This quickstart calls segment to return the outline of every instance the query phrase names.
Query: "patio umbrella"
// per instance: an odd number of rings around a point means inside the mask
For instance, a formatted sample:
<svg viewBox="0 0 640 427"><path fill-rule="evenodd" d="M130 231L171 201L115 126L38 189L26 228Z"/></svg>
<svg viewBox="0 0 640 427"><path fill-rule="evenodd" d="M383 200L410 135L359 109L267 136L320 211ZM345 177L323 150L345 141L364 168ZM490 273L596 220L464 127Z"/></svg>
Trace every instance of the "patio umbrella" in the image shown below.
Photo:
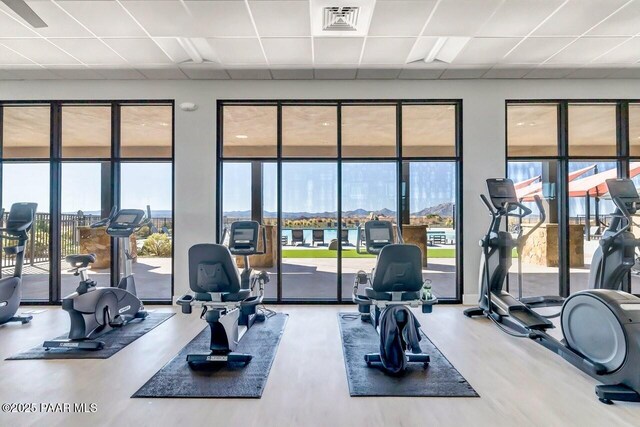
<svg viewBox="0 0 640 427"><path fill-rule="evenodd" d="M529 185L520 189L516 188L516 191L518 198L525 202L529 202L533 201L535 195L542 197L542 182L534 182ZM594 164L589 166L570 173L569 173L568 177L568 181L571 182L578 178L584 174L592 170L597 166ZM535 178L539 178L539 176Z"/></svg>
<svg viewBox="0 0 640 427"><path fill-rule="evenodd" d="M537 176L518 182L514 184L514 188L517 190L524 188L537 181L541 178L541 175L537 175Z"/></svg>
<svg viewBox="0 0 640 427"><path fill-rule="evenodd" d="M600 197L608 193L606 183L606 179L617 178L617 168L613 168L606 171L577 180L575 180L569 183L569 197L574 197L593 196ZM629 177L632 178L640 174L640 162L632 162L630 165Z"/></svg>

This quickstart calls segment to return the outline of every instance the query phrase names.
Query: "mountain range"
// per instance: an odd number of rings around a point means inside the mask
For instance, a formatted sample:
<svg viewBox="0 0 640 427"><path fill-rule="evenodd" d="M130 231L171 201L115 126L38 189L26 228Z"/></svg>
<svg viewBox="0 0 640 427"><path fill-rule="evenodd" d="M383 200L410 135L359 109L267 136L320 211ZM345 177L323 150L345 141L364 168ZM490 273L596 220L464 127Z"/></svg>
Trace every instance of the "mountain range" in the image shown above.
<svg viewBox="0 0 640 427"><path fill-rule="evenodd" d="M454 203L443 203L438 205L423 209L417 212L411 213L412 216L438 215L442 217L449 217L453 216ZM337 217L337 211L329 212L282 212L283 219L318 218L333 218ZM372 212L368 210L359 208L357 209L343 212L342 218L361 218L367 216ZM241 211L232 211L224 212L224 216L235 218L248 218L252 215L250 210L245 210ZM396 212L386 208L374 212L375 215L386 217L395 216ZM265 217L273 218L277 216L277 212L265 211L264 213Z"/></svg>

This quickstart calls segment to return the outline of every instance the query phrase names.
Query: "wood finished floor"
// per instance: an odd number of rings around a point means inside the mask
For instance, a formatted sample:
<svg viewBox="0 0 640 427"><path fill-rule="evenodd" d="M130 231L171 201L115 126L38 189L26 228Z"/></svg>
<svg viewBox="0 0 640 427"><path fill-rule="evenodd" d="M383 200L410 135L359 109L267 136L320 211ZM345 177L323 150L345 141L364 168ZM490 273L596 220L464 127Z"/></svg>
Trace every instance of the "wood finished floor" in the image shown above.
<svg viewBox="0 0 640 427"><path fill-rule="evenodd" d="M289 313L290 317L262 399L133 399L129 397L199 332L205 325L198 315L177 315L107 360L29 361L3 361L7 357L65 332L68 318L60 308L51 308L35 316L30 326L6 325L0 328L0 403L81 402L98 404L97 414L0 414L0 426L134 426L425 426L640 426L640 404L618 403L612 406L601 405L594 396L595 382L546 349L532 342L507 336L483 319L467 319L461 314L462 306L438 306L432 315L418 315L425 332L477 391L482 398L350 398L348 391L336 313L354 308L349 306L275 306L277 310ZM154 307L160 311L171 311L171 307Z"/></svg>

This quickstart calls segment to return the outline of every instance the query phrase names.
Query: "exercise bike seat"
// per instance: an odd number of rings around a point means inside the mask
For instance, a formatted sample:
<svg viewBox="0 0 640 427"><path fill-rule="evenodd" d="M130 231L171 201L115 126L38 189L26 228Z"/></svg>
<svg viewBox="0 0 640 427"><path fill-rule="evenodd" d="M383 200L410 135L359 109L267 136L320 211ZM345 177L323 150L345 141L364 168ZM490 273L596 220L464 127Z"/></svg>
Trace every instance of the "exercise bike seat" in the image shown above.
<svg viewBox="0 0 640 427"><path fill-rule="evenodd" d="M86 267L90 264L94 263L96 260L96 254L73 254L65 257L65 261L70 264L74 268L82 268Z"/></svg>

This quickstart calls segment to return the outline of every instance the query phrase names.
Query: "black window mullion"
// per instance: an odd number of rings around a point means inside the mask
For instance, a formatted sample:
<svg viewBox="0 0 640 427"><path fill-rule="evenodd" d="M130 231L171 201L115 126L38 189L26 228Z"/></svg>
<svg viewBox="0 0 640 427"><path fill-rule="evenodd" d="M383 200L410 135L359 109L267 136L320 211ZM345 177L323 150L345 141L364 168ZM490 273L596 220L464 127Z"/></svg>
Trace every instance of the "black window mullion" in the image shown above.
<svg viewBox="0 0 640 427"><path fill-rule="evenodd" d="M617 114L617 133L616 137L617 141L617 154L619 158L618 165L618 176L620 177L629 178L629 156L630 150L629 143L630 145L629 136L629 104L626 100L617 104L616 110Z"/></svg>
<svg viewBox="0 0 640 427"><path fill-rule="evenodd" d="M343 167L341 152L342 154L342 134L341 130L342 122L342 104L338 102L337 107L336 115L337 161L337 189L338 193L337 206L337 269L337 298L338 302L342 302L342 237L342 165Z"/></svg>
<svg viewBox="0 0 640 427"><path fill-rule="evenodd" d="M396 174L397 196L396 217L398 232L402 233L402 227L404 216L404 211L403 204L405 196L403 181L402 149L402 105L399 101L396 105L396 152L397 156L396 163Z"/></svg>
<svg viewBox="0 0 640 427"><path fill-rule="evenodd" d="M278 102L277 107L277 189L277 302L279 303L283 301L282 292L283 288L282 283L282 238L281 240L282 231L282 160L282 104Z"/></svg>
<svg viewBox="0 0 640 427"><path fill-rule="evenodd" d="M558 236L559 254L558 252L559 270L559 294L566 298L570 293L569 254L569 199L568 194L569 186L568 175L569 171L568 164L568 146L569 142L568 125L568 102L560 102L558 109L558 130L559 160L557 165L558 189L557 193L559 214L558 217L558 225L559 231Z"/></svg>
<svg viewBox="0 0 640 427"><path fill-rule="evenodd" d="M49 214L50 218L49 225L49 264L50 271L49 302L56 303L62 298L61 291L61 178L61 162L62 128L62 107L60 103L51 103L50 120L50 198Z"/></svg>
<svg viewBox="0 0 640 427"><path fill-rule="evenodd" d="M120 104L113 102L111 106L111 180L109 189L112 203L112 205L121 208L121 165L120 161L121 149L121 115ZM111 237L111 286L117 287L120 279L119 275L121 264L118 239ZM107 189L104 182L101 187L103 192Z"/></svg>

